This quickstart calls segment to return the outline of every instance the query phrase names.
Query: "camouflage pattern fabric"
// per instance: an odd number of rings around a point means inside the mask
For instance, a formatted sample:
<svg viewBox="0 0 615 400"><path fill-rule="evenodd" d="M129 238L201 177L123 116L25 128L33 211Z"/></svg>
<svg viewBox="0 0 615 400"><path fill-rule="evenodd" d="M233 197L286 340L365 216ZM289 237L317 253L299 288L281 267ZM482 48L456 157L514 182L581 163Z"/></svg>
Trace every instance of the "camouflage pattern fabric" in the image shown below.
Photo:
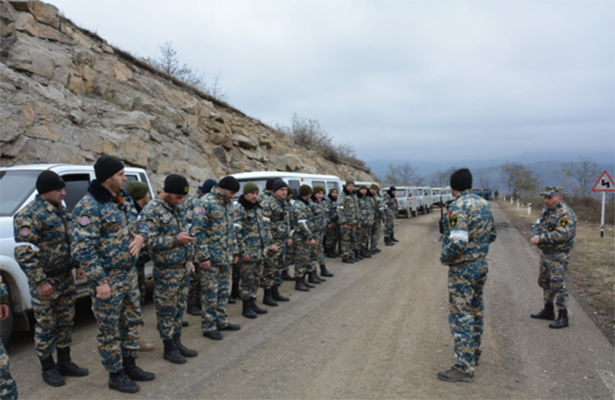
<svg viewBox="0 0 615 400"><path fill-rule="evenodd" d="M290 226L286 200L278 197L274 194L266 198L261 205L263 209L263 216L270 219L268 226L273 242L277 246L278 251L268 256L265 260L262 285L265 289L269 289L274 285L281 285L282 281L281 277L285 262L286 252L286 240L290 238Z"/></svg>
<svg viewBox="0 0 615 400"><path fill-rule="evenodd" d="M202 310L201 318L202 320L202 330L205 332L216 330L218 326L222 327L228 325L228 317L226 310L230 293L231 265L216 265L207 269L197 268L198 275L201 282L202 292L202 300L201 298Z"/></svg>
<svg viewBox="0 0 615 400"><path fill-rule="evenodd" d="M269 197L273 195L273 193L263 191L258 194L257 201L261 204Z"/></svg>
<svg viewBox="0 0 615 400"><path fill-rule="evenodd" d="M483 331L483 290L487 277L488 268L485 259L487 255L490 243L496 240L497 234L490 205L483 199L475 194L470 189L462 192L456 197L447 210L445 230L443 237L443 247L440 259L442 263L449 266L449 322L455 343L455 351L456 361L455 368L463 372L473 374L475 366L475 354L480 353L481 339Z"/></svg>
<svg viewBox="0 0 615 400"><path fill-rule="evenodd" d="M356 225L346 224L340 227L340 233L341 241L340 245L343 259L349 258L354 256L356 239L357 232L356 231Z"/></svg>
<svg viewBox="0 0 615 400"><path fill-rule="evenodd" d="M285 255L285 259L284 261L282 270L289 273L290 265L294 265L295 261L294 246L294 242L290 245L286 245ZM289 230L291 230L290 211L292 204L287 198L286 203L286 209L289 216L288 220ZM277 284L281 285L282 280L281 279L281 273L280 278Z"/></svg>
<svg viewBox="0 0 615 400"><path fill-rule="evenodd" d="M316 246L312 246L311 253L312 253L311 258L317 262L313 264L314 271L317 265L325 265L326 261L324 255L324 236L328 222L328 212L324 200L320 202L312 198L309 203L314 216L315 227L314 238L316 242Z"/></svg>
<svg viewBox="0 0 615 400"><path fill-rule="evenodd" d="M162 340L172 339L175 334L181 333L182 329L182 322L186 306L190 277L190 270L187 263L173 267L155 265L153 273L154 281L154 300L157 319L157 327Z"/></svg>
<svg viewBox="0 0 615 400"><path fill-rule="evenodd" d="M256 298L258 290L261 284L264 265L263 259L256 261L243 261L239 263L240 281L240 298L243 300L248 300L251 298Z"/></svg>
<svg viewBox="0 0 615 400"><path fill-rule="evenodd" d="M360 221L359 213L360 213L358 202L354 193L350 193L344 188L342 192L339 196L338 215L340 227L341 246L341 250L343 254L343 258L348 258L353 256L355 251L357 251L357 244L359 241L357 237L357 225ZM343 228L345 224L347 228Z"/></svg>
<svg viewBox="0 0 615 400"><path fill-rule="evenodd" d="M370 233L370 246L369 250L372 251L376 249L379 242L382 230L382 222L385 218L385 209L382 203L382 198L377 195L374 197L372 197L373 212L373 216L374 222L371 228Z"/></svg>
<svg viewBox="0 0 615 400"><path fill-rule="evenodd" d="M135 266L137 271L139 292L140 296L140 300L141 304L144 304L146 295L146 285L145 268L145 264L151 260L148 254L142 248Z"/></svg>
<svg viewBox="0 0 615 400"><path fill-rule="evenodd" d="M190 283L187 304L193 305L200 304L201 294L200 281L196 272L190 273ZM188 225L191 227L192 224L193 210L196 203L204 194L201 192L201 188L199 188L196 194L192 195L186 199L183 203L183 207L186 211L186 217ZM193 260L196 268L199 263Z"/></svg>
<svg viewBox="0 0 615 400"><path fill-rule="evenodd" d="M544 303L555 303L556 309L567 309L567 304L569 296L565 277L570 256L568 252L551 252L542 254L540 260L540 267L538 280L538 284L543 290Z"/></svg>
<svg viewBox="0 0 615 400"><path fill-rule="evenodd" d="M6 353L4 345L0 336L0 398L9 400L18 399L18 393L16 384L9 370L10 365L8 356ZM0 304L8 304L9 300L9 295L6 287L2 280L2 276L0 274Z"/></svg>
<svg viewBox="0 0 615 400"><path fill-rule="evenodd" d="M312 258L312 251L311 247L318 247L309 245L310 240L317 240L318 238L316 234L317 228L315 221L313 212L309 202L299 197L294 203L291 209L291 225L295 231L293 238L295 243L295 277L302 278L306 272L312 272L316 267L316 260Z"/></svg>
<svg viewBox="0 0 615 400"><path fill-rule="evenodd" d="M384 220L385 230L384 234L385 238L390 238L394 233L394 220L397 215L397 202L395 198L390 196L387 192L383 198L381 203L384 210Z"/></svg>
<svg viewBox="0 0 615 400"><path fill-rule="evenodd" d="M340 231L338 209L338 200L333 198L332 196L328 195L323 201L328 215L327 216L330 225L332 225L331 227L327 226L325 232L325 247L328 249L335 249L340 241Z"/></svg>
<svg viewBox="0 0 615 400"><path fill-rule="evenodd" d="M361 228L357 229L358 243L358 251L360 251L363 246L368 246L371 229L371 225L374 221L373 212L373 199L370 195L366 194L366 195L358 199L359 203L360 216L361 224Z"/></svg>

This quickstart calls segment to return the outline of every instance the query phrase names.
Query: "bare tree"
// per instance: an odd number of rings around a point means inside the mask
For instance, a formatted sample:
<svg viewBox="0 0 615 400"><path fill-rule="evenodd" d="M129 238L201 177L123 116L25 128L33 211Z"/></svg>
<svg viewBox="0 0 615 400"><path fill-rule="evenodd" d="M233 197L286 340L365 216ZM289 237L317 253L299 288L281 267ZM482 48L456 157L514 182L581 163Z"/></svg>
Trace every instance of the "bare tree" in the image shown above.
<svg viewBox="0 0 615 400"><path fill-rule="evenodd" d="M519 197L525 193L537 190L538 180L533 172L518 162L507 162L501 166L502 177L506 183L508 189L508 193L515 197Z"/></svg>
<svg viewBox="0 0 615 400"><path fill-rule="evenodd" d="M409 186L415 182L418 177L416 174L416 170L408 161L398 166L398 172L400 181L400 185L405 186Z"/></svg>
<svg viewBox="0 0 615 400"><path fill-rule="evenodd" d="M391 185L399 185L400 180L399 175L399 167L391 163L388 164L388 165L386 174L384 179L386 183L390 184Z"/></svg>
<svg viewBox="0 0 615 400"><path fill-rule="evenodd" d="M572 191L573 195L583 197L588 197L591 193L591 186L597 178L599 173L597 168L597 164L586 158L580 156L578 162L564 162L560 164L561 170L556 173L563 175L568 178L572 178L576 183L576 185Z"/></svg>
<svg viewBox="0 0 615 400"><path fill-rule="evenodd" d="M491 185L489 177L486 173L482 172L481 171L478 175L480 187L485 190L491 188Z"/></svg>

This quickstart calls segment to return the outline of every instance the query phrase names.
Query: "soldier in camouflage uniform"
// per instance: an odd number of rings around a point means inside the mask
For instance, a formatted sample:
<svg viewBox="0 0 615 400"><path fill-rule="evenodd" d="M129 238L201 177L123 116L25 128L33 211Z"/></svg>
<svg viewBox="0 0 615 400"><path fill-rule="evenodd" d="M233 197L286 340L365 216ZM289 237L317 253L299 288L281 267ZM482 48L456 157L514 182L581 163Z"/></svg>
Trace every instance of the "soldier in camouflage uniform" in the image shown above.
<svg viewBox="0 0 615 400"><path fill-rule="evenodd" d="M383 206L385 211L385 217L384 221L385 227L385 246L392 246L395 244L392 238L393 236L394 220L398 212L396 196L396 188L392 185L387 191L382 201Z"/></svg>
<svg viewBox="0 0 615 400"><path fill-rule="evenodd" d="M369 245L369 239L373 223L373 200L371 196L368 192L368 189L366 185L361 185L357 194L359 205L361 225L361 229L358 232L358 252L365 258L371 258L372 254L368 251Z"/></svg>
<svg viewBox="0 0 615 400"><path fill-rule="evenodd" d="M377 247L380 239L382 226L382 222L385 218L386 214L385 209L382 203L382 199L379 195L379 186L373 183L369 189L369 191L372 197L373 213L373 218L374 222L371 229L370 236L370 252L374 254L379 253L382 251Z"/></svg>
<svg viewBox="0 0 615 400"><path fill-rule="evenodd" d="M295 263L294 244L286 246L285 254L286 254L281 277L282 281L294 281L295 279L289 274L290 266ZM293 194L293 190L289 187L286 200L286 208L290 211L292 204ZM290 226L290 217L289 219L289 228Z"/></svg>
<svg viewBox="0 0 615 400"><path fill-rule="evenodd" d="M343 263L350 263L358 262L362 257L359 259L359 255L355 253L357 228L360 229L359 208L358 202L354 192L354 180L346 180L346 185L339 197L338 214L340 228L342 259Z"/></svg>
<svg viewBox="0 0 615 400"><path fill-rule="evenodd" d="M188 234L188 225L186 212L181 203L188 193L189 189L188 181L182 176L173 174L168 176L165 180L163 189L158 196L146 205L142 212L139 222L139 231L142 236L147 237L146 246L154 262L154 297L159 333L164 345L163 358L173 363L180 364L186 363L186 357L196 357L198 353L185 347L181 342L182 321L186 305L191 271L194 267L191 261L193 257L193 247L191 243L196 239Z"/></svg>
<svg viewBox="0 0 615 400"><path fill-rule="evenodd" d="M472 176L469 170L464 168L451 174L450 183L455 199L447 210L440 262L449 266L448 281L449 303L449 322L455 345L456 364L450 370L437 373L440 379L453 382L471 382L474 378L474 371L481 353L481 341L484 323L483 308L483 290L487 277L488 269L486 259L490 243L495 241L497 234L490 205L483 199L472 192Z"/></svg>
<svg viewBox="0 0 615 400"><path fill-rule="evenodd" d="M338 209L339 202L338 201L338 190L334 188L331 188L326 199L324 200L326 209L328 214L328 223L325 234L325 248L326 256L330 258L336 258L340 256L335 251L340 241L340 231Z"/></svg>
<svg viewBox="0 0 615 400"><path fill-rule="evenodd" d="M190 283L187 302L187 312L192 315L201 316L201 293L200 280L196 270L191 272ZM190 226L192 224L193 210L196 203L201 197L210 192L213 187L217 186L218 182L213 179L207 179L200 188L197 189L197 193L191 196L183 203L183 207L186 211L187 221ZM196 260L193 261L196 267Z"/></svg>
<svg viewBox="0 0 615 400"><path fill-rule="evenodd" d="M311 257L314 254L310 248L317 246L316 235L315 236L316 227L313 212L309 204L309 200L311 196L312 190L309 185L302 185L299 190L299 196L291 207L291 225L294 230L295 266L295 290L308 292L310 288L315 287L304 280L311 269L315 271L317 259ZM320 283L320 281L310 280L310 283Z"/></svg>
<svg viewBox="0 0 615 400"><path fill-rule="evenodd" d="M262 191L264 192L258 194L258 198L257 199L261 205L264 201L266 199L272 195L273 195L273 186L274 182L279 178L270 178L266 180L265 191Z"/></svg>
<svg viewBox="0 0 615 400"><path fill-rule="evenodd" d="M149 381L155 379L155 375L140 369L134 362L139 350L139 328L143 325L142 321L136 268L134 266L145 238L137 234L137 213L128 195L121 189L126 181L123 164L118 159L108 156L101 156L94 165L96 177L91 183L85 196L79 201L74 210L77 219L72 227L72 254L84 270L89 281L93 312L98 322L98 348L102 363L109 374L109 387L123 392L136 393L140 388L134 381Z"/></svg>
<svg viewBox="0 0 615 400"><path fill-rule="evenodd" d="M0 399L15 400L18 398L18 393L16 384L9 370L9 359L7 354L1 337L0 338ZM5 321L9 316L9 295L6 286L2 280L2 276L0 274L0 322Z"/></svg>
<svg viewBox="0 0 615 400"><path fill-rule="evenodd" d="M273 195L269 196L262 204L263 211L263 215L270 220L269 227L273 241L277 248L277 252L271 252L265 260L265 262L262 285L264 289L264 295L263 304L273 306L277 306L279 301L289 301L289 298L282 296L279 292L279 287L282 283L282 275L285 259L286 246L291 246L293 242L290 237L290 225L289 212L286 200L289 188L283 180L278 179L274 182L273 189Z"/></svg>
<svg viewBox="0 0 615 400"><path fill-rule="evenodd" d="M545 206L534 228L533 233L532 243L541 249L540 269L538 283L543 290L543 296L545 305L544 309L537 313L531 315L532 318L551 320L555 321L549 325L550 328L557 329L569 326L567 309L568 291L565 276L569 259L569 253L574 246L574 240L576 233L577 218L575 213L563 200L563 188L550 186L540 195L545 197ZM554 302L558 310L557 321L555 319Z"/></svg>
<svg viewBox="0 0 615 400"><path fill-rule="evenodd" d="M51 386L61 386L65 384L63 376L75 376L79 377L88 375L88 370L75 365L70 358L71 333L75 311L76 291L72 271L75 267L77 279L82 279L86 276L70 256L70 232L73 219L62 204L65 193L65 182L53 171L44 171L39 176L36 183L38 194L33 201L17 213L14 218L15 258L28 277L33 310L36 321L35 334L35 348L41 364L43 380ZM58 358L57 367L53 357L54 346L57 351Z"/></svg>
<svg viewBox="0 0 615 400"><path fill-rule="evenodd" d="M240 329L239 325L229 323L226 310L230 293L231 265L237 263L239 250L237 245L233 221L233 209L232 200L240 187L239 183L232 175L223 178L211 192L198 200L193 211L193 223L191 229L192 236L196 237L195 258L199 264L197 270L201 281L202 295L202 322L203 336L213 340L223 340L223 335L220 331L235 331Z"/></svg>
<svg viewBox="0 0 615 400"><path fill-rule="evenodd" d="M310 206L314 214L315 226L315 233L317 245L311 250L316 253L311 256L317 259L317 263L320 268L321 276L330 277L335 276L327 270L325 257L324 254L324 236L326 228L328 224L328 216L329 214L324 200L326 189L322 186L314 186L313 193L310 202ZM315 270L313 280L326 281L317 275Z"/></svg>
<svg viewBox="0 0 615 400"><path fill-rule="evenodd" d="M264 261L269 251L276 252L277 248L273 242L268 226L268 219L263 216L262 208L257 199L259 189L257 185L252 182L244 184L243 193L235 207L235 219L237 240L239 249L240 289L240 296L243 303L242 315L247 318L256 318L258 314L268 313L266 309L258 307L256 303L256 296L262 280Z"/></svg>

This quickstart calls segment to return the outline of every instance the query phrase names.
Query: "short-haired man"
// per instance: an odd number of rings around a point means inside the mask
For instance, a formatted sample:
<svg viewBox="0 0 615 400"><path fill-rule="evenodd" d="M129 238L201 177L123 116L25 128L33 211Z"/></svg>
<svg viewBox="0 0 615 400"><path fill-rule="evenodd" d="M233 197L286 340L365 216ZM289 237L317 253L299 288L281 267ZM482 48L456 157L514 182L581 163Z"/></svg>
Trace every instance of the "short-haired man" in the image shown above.
<svg viewBox="0 0 615 400"><path fill-rule="evenodd" d="M369 238L373 222L373 204L371 196L366 185L360 185L357 195L359 206L359 214L361 222L361 229L358 229L357 234L357 251L365 258L371 258L372 255L368 248L369 244Z"/></svg>
<svg viewBox="0 0 615 400"><path fill-rule="evenodd" d="M370 239L370 246L369 251L374 254L382 252L377 246L379 242L381 234L382 222L385 218L385 209L382 203L382 199L379 195L379 186L376 184L372 184L369 189L372 198L373 212L373 218L374 222L369 233Z"/></svg>
<svg viewBox="0 0 615 400"><path fill-rule="evenodd" d="M382 204L385 210L385 238L384 238L386 246L393 246L396 240L393 239L394 221L397 215L398 211L398 207L396 197L396 188L392 185L387 191L383 199Z"/></svg>
<svg viewBox="0 0 615 400"><path fill-rule="evenodd" d="M553 329L565 328L569 326L567 309L568 293L565 274L569 260L569 252L573 249L576 232L577 217L575 213L563 200L563 191L561 187L548 186L543 193L545 205L533 231L532 243L541 249L540 269L538 281L539 286L543 289L544 309L537 313L531 315L532 318L551 320L556 320L548 326ZM554 301L558 311L557 321L555 318Z"/></svg>
<svg viewBox="0 0 615 400"><path fill-rule="evenodd" d="M315 229L315 233L317 244L312 250L313 254L311 258L315 258L320 269L321 276L328 277L332 277L335 275L328 271L324 254L324 236L326 228L328 224L328 213L324 200L326 189L322 186L318 185L313 188L313 193L309 203L314 215ZM326 281L319 277L316 271L314 271L312 280L315 280Z"/></svg>
<svg viewBox="0 0 615 400"><path fill-rule="evenodd" d="M355 252L357 229L361 227L361 222L359 218L359 205L354 191L355 185L354 180L348 179L342 193L339 197L340 199L340 204L338 207L338 212L340 228L342 254L342 262L351 264L359 261L363 258Z"/></svg>
<svg viewBox="0 0 615 400"><path fill-rule="evenodd" d="M18 396L18 392L16 384L9 370L9 358L5 350L2 340L0 340L0 398L8 400L17 400ZM9 295L6 286L2 280L2 275L0 275L0 322L5 321L9 316Z"/></svg>

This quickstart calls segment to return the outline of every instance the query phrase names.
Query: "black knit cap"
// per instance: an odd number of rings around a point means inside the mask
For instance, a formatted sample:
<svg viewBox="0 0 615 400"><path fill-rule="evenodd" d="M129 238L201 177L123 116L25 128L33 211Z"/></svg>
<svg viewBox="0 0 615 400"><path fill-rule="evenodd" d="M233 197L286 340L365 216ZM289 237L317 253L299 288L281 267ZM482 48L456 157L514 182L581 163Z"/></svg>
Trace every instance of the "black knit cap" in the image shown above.
<svg viewBox="0 0 615 400"><path fill-rule="evenodd" d="M272 187L272 189L274 193L280 189L287 187L289 187L288 186L285 181L284 181L281 179L276 179Z"/></svg>
<svg viewBox="0 0 615 400"><path fill-rule="evenodd" d="M236 178L232 176L226 176L219 181L218 186L219 188L229 190L236 193L240 190L240 185Z"/></svg>
<svg viewBox="0 0 615 400"><path fill-rule="evenodd" d="M273 186L275 182L278 178L269 178L266 182L265 190L273 190Z"/></svg>
<svg viewBox="0 0 615 400"><path fill-rule="evenodd" d="M450 178L450 184L451 188L457 191L463 191L472 188L472 175L469 169L465 168L461 168L453 173Z"/></svg>
<svg viewBox="0 0 615 400"><path fill-rule="evenodd" d="M165 179L163 191L167 193L175 194L180 195L187 195L189 191L189 186L188 182L186 178L180 175L175 174L171 174Z"/></svg>
<svg viewBox="0 0 615 400"><path fill-rule="evenodd" d="M392 194L392 192L398 190L394 187L396 186L390 186L390 187L387 191L387 193Z"/></svg>
<svg viewBox="0 0 615 400"><path fill-rule="evenodd" d="M52 171L44 171L39 174L36 183L36 188L39 194L47 193L55 190L59 190L65 188L65 183L60 176L56 173Z"/></svg>
<svg viewBox="0 0 615 400"><path fill-rule="evenodd" d="M118 159L114 157L104 155L99 158L96 162L94 166L95 174L96 178L99 183L104 183L108 179L124 168L124 164Z"/></svg>

